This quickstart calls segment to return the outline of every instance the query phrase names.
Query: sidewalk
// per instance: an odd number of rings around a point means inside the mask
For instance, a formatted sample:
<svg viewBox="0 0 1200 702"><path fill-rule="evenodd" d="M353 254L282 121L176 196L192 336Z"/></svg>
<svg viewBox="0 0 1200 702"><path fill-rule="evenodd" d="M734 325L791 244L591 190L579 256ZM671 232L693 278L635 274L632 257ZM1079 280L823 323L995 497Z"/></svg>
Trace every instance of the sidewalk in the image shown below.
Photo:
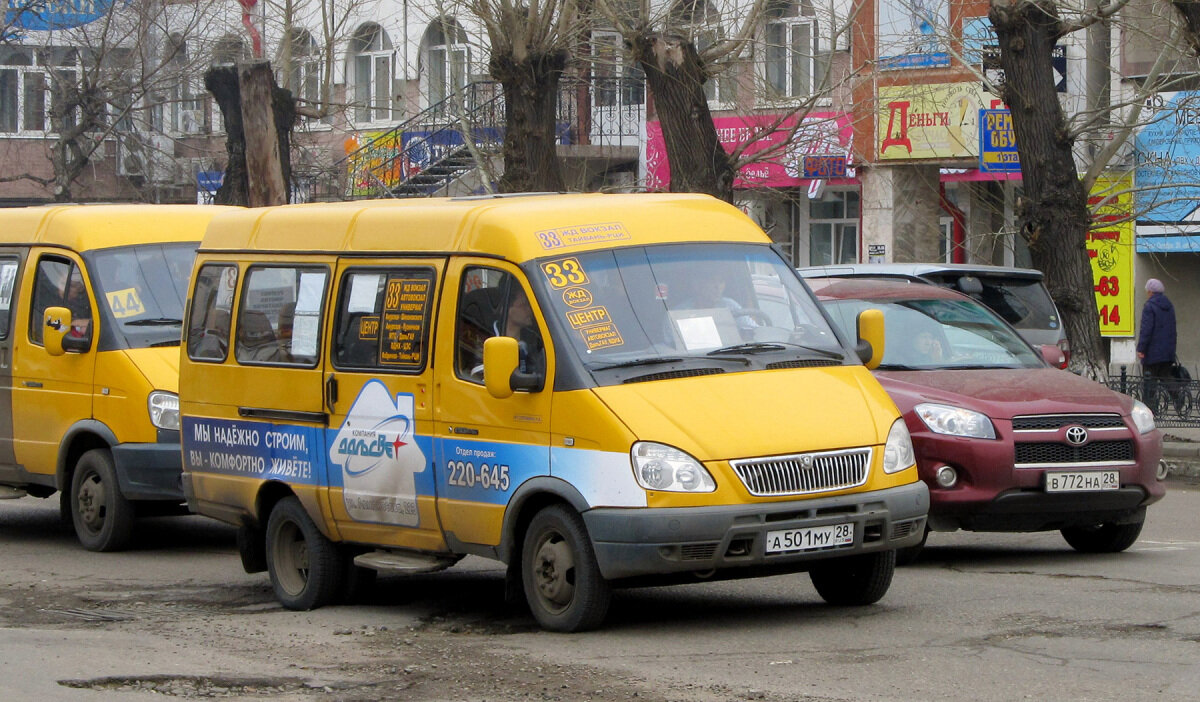
<svg viewBox="0 0 1200 702"><path fill-rule="evenodd" d="M1164 436L1163 453L1163 459L1167 464L1169 477L1196 479L1200 478L1200 428L1165 428L1161 430Z"/></svg>

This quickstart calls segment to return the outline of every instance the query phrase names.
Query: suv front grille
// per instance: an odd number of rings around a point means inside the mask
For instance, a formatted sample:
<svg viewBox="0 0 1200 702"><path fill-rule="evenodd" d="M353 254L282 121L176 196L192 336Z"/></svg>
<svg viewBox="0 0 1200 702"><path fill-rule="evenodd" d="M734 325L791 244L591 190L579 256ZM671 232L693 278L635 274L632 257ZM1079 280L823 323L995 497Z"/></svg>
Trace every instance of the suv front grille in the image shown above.
<svg viewBox="0 0 1200 702"><path fill-rule="evenodd" d="M869 447L847 450L788 455L730 461L731 466L750 494L757 496L777 496L806 494L838 490L860 486L866 483L873 452Z"/></svg>
<svg viewBox="0 0 1200 702"><path fill-rule="evenodd" d="M1090 429L1115 428L1126 428L1120 416L1115 414L1053 414L1051 415L1036 415L1018 416L1013 418L1013 431L1053 431L1071 425L1078 425Z"/></svg>
<svg viewBox="0 0 1200 702"><path fill-rule="evenodd" d="M1112 441L1094 441L1082 446L1072 446L1064 443L1052 442L1019 442L1015 444L1015 462L1017 467L1031 467L1039 465L1058 465L1104 463L1129 463L1134 461L1134 448L1132 440L1116 440Z"/></svg>

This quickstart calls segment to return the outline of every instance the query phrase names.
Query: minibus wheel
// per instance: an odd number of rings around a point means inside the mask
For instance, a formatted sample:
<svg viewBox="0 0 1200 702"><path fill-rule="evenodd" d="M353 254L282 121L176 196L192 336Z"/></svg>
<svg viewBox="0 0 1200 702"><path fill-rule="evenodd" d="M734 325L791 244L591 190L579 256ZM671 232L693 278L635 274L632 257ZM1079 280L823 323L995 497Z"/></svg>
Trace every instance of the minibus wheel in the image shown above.
<svg viewBox="0 0 1200 702"><path fill-rule="evenodd" d="M542 627L551 631L574 632L594 628L602 622L607 612L611 594L609 585L600 572L589 537L581 517L574 511L562 505L551 505L540 510L533 518L526 532L521 555L523 588L532 613Z"/></svg>
<svg viewBox="0 0 1200 702"><path fill-rule="evenodd" d="M269 574L277 598L284 607L293 610L311 610L330 603L339 592L343 574L342 561L337 547L318 530L297 498L293 496L280 500L270 512L266 533L266 556Z"/></svg>
<svg viewBox="0 0 1200 702"><path fill-rule="evenodd" d="M123 550L131 540L134 523L133 505L120 491L113 460L110 453L103 449L94 449L86 452L79 458L72 476L70 491L70 503L72 522L78 539L86 549L101 552Z"/></svg>
<svg viewBox="0 0 1200 702"><path fill-rule="evenodd" d="M833 559L810 570L810 578L819 595L829 604L843 606L859 606L873 604L882 598L889 588L895 570L896 554L894 550L877 552Z"/></svg>

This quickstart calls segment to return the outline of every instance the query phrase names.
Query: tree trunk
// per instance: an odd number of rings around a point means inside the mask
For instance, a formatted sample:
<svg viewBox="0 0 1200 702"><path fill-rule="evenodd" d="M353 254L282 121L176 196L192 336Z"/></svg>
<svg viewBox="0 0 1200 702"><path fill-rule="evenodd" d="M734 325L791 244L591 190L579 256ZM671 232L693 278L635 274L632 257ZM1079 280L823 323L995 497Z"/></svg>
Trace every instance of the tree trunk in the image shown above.
<svg viewBox="0 0 1200 702"><path fill-rule="evenodd" d="M566 52L553 51L548 53L532 53L519 61L510 53L493 54L489 66L491 74L503 86L505 105L505 127L502 150L504 162L504 172L499 181L500 192L556 192L565 190L565 182L556 147L556 104L559 82L566 63ZM473 135L464 135L464 139L471 139Z"/></svg>
<svg viewBox="0 0 1200 702"><path fill-rule="evenodd" d="M283 175L280 149L281 145L277 134L272 95L274 82L269 63L262 60L243 64L239 72L239 87L242 97L241 103L243 134L246 150L245 154L248 190L248 206L255 207L285 204L288 200L288 187Z"/></svg>
<svg viewBox="0 0 1200 702"><path fill-rule="evenodd" d="M1093 278L1086 247L1090 220L1086 193L1078 177L1072 153L1073 144L1055 87L1051 55L1061 28L1054 0L992 0L989 16L999 38L1001 64L1005 77L1002 97L1011 110L1022 171L1024 195L1016 212L1035 267L1044 272L1046 284L1059 309L1072 351L1071 368L1094 378L1108 370L1100 333Z"/></svg>
<svg viewBox="0 0 1200 702"><path fill-rule="evenodd" d="M736 172L732 160L720 143L704 91L704 84L709 78L693 42L668 40L656 36L642 35L633 40L632 53L643 69L661 126L669 165L671 192L704 192L727 202L733 201L733 181Z"/></svg>
<svg viewBox="0 0 1200 702"><path fill-rule="evenodd" d="M1187 28L1186 37L1193 52L1200 55L1200 3L1196 0L1174 0L1172 3L1184 20Z"/></svg>
<svg viewBox="0 0 1200 702"><path fill-rule="evenodd" d="M205 73L205 87L214 97L223 116L226 132L227 162L222 183L215 196L215 204L250 206L250 190L246 154L246 139L242 113L241 93L238 68L229 66L214 66ZM279 168L285 185L285 193L290 197L286 184L291 182L290 155L290 138L295 119L295 102L290 92L276 86L272 77L271 82L271 105L278 147Z"/></svg>

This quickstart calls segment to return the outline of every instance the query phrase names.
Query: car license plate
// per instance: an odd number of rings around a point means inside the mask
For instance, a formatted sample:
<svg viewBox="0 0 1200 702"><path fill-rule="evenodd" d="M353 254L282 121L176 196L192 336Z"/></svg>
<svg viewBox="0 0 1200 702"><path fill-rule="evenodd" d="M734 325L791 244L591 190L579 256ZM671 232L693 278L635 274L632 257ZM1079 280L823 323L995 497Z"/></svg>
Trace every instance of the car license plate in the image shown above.
<svg viewBox="0 0 1200 702"><path fill-rule="evenodd" d="M791 551L805 551L854 544L854 525L849 523L826 526L774 531L767 532L765 552L772 553Z"/></svg>
<svg viewBox="0 0 1200 702"><path fill-rule="evenodd" d="M1045 476L1046 480L1045 487L1046 492L1072 492L1114 490L1119 488L1119 471L1114 470L1094 471L1047 472Z"/></svg>

